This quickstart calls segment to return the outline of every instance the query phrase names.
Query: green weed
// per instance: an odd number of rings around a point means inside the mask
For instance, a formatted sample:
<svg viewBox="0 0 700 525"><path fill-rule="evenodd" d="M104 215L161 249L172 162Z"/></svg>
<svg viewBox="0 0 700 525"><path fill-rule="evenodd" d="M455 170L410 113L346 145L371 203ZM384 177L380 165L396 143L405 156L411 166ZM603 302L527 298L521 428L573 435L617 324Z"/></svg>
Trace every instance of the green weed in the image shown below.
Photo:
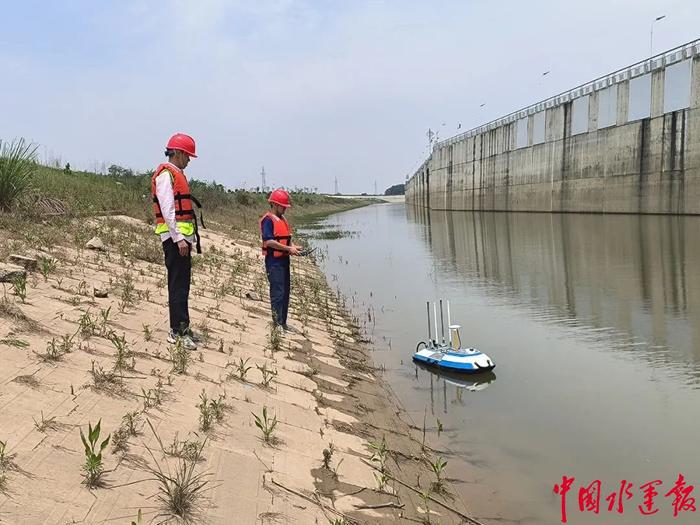
<svg viewBox="0 0 700 525"><path fill-rule="evenodd" d="M277 374L277 371L275 370L268 369L265 362L262 367L256 364L256 368L261 372L262 376L262 384L265 388L269 388L270 384L273 379Z"/></svg>
<svg viewBox="0 0 700 525"><path fill-rule="evenodd" d="M431 468L437 480L433 482L431 486L433 491L440 493L444 492L444 472L447 462L442 457L438 457L435 461L430 463Z"/></svg>
<svg viewBox="0 0 700 525"><path fill-rule="evenodd" d="M101 485L101 480L104 470L102 459L102 454L104 450L108 445L110 440L110 435L100 443L99 448L97 444L100 438L101 426L101 419L94 428L89 422L87 439L81 428L80 433L81 440L85 448L85 462L82 468L84 478L82 483L91 488L97 487Z"/></svg>
<svg viewBox="0 0 700 525"><path fill-rule="evenodd" d="M46 282L48 281L48 276L56 271L57 265L56 259L49 257L42 257L38 259L39 265L39 269L41 274Z"/></svg>
<svg viewBox="0 0 700 525"><path fill-rule="evenodd" d="M273 418L269 418L267 412L267 407L264 405L261 416L259 416L252 412L251 413L255 419L255 425L261 430L263 441L267 444L274 444L277 439L273 436L277 423L276 414Z"/></svg>
<svg viewBox="0 0 700 525"><path fill-rule="evenodd" d="M169 349L171 359L173 366L172 371L177 374L186 374L190 361L190 353L184 346L180 337L178 337L175 344L170 346Z"/></svg>
<svg viewBox="0 0 700 525"><path fill-rule="evenodd" d="M27 293L27 278L26 274L21 274L14 277L11 281L14 293L19 297L22 303L26 303Z"/></svg>

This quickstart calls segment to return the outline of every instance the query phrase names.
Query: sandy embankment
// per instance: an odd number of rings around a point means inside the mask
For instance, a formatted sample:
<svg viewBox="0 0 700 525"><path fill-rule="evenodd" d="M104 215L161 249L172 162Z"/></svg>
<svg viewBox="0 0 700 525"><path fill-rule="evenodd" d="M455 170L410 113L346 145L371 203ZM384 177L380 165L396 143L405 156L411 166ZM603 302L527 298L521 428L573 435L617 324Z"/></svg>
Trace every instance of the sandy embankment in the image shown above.
<svg viewBox="0 0 700 525"><path fill-rule="evenodd" d="M51 250L59 262L46 281L39 271L30 273L26 301L23 305L7 284L0 321L0 440L7 443L4 487L0 492L0 522L10 524L129 523L142 508L146 523L163 521L158 488L145 467L155 465L147 446L163 468L174 468L180 460L164 453L146 421L150 421L167 451L173 441L206 442L197 472L206 472L210 480L192 522L219 524L296 523L370 523L422 522L424 503L415 492L390 481L384 493L378 492L373 470L363 461L369 459L368 443L385 437L388 445L387 469L413 487L419 474L423 486L433 477L421 456L420 433L410 429L401 409L370 365L351 328L315 266L303 259L295 260L297 288L291 315L294 324L308 333L285 337L273 353L269 339L269 306L261 256L254 239L232 239L207 230L203 237L205 253L196 264L190 304L194 325L209 335L209 342L190 354L186 374L175 373L166 337L167 317L165 271L151 245L151 262L123 255L125 243L143 243L151 233L134 219L120 218L117 229L108 233L98 222L85 227L102 231L108 248L103 252L60 246ZM102 435L117 433L127 413L136 413L137 436L129 436L124 450L105 449L104 487L89 491L81 482L84 453L78 430L102 419ZM109 334L125 339L129 364L122 378L96 386L91 370L113 371L117 349ZM223 399L226 406L222 420L205 433L200 430L200 394L204 391L209 399ZM264 444L251 412L260 415L264 406L278 419L274 445ZM51 340L59 348L64 336L70 340L68 353L53 361L42 358ZM432 523L462 523L456 515L433 504ZM338 474L322 467L323 449L334 448L330 464ZM356 509L356 505L392 503L404 508ZM250 367L243 381L235 376L241 359ZM277 372L268 387L262 386L263 369ZM93 287L109 289L109 298L93 298ZM28 246L18 241L10 249L21 254ZM96 326L86 326L85 311ZM263 299L244 297L251 290ZM450 504L465 511L459 500ZM323 316L327 304L333 315Z"/></svg>

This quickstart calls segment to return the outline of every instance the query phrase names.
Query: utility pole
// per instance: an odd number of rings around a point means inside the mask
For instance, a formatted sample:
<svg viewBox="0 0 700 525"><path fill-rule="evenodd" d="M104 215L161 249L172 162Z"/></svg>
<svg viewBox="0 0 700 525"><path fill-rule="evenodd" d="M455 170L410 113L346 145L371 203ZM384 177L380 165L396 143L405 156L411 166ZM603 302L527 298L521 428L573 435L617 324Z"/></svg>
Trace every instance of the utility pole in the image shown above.
<svg viewBox="0 0 700 525"><path fill-rule="evenodd" d="M261 172L261 190L264 194L266 191L266 176L264 167L263 165Z"/></svg>
<svg viewBox="0 0 700 525"><path fill-rule="evenodd" d="M375 179L374 184L374 195L378 195L377 186L377 182Z"/></svg>
<svg viewBox="0 0 700 525"><path fill-rule="evenodd" d="M335 179L335 194L338 195L339 193L339 189L338 180L336 176Z"/></svg>

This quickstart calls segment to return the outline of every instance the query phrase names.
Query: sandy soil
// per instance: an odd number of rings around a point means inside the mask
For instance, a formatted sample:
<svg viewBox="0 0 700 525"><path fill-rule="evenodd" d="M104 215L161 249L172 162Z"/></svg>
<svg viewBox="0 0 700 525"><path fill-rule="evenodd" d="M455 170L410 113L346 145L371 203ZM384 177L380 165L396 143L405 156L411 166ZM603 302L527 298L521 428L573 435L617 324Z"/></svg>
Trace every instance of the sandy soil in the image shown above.
<svg viewBox="0 0 700 525"><path fill-rule="evenodd" d="M432 500L425 501L414 487L428 488L435 477L429 466L433 454L369 360L357 332L311 260L295 259L291 322L304 333L270 340L268 288L256 239L230 238L207 230L203 237L205 255L196 258L190 306L194 326L208 341L189 354L185 373L174 371L173 346L166 343L167 295L164 266L157 258L147 225L121 216L112 230L95 221L89 227L103 230L106 239L128 238L132 245L148 241L151 256L141 261L121 244L107 241L105 252L57 245L43 255L57 258L56 268L29 273L25 303L5 284L0 313L0 439L6 445L4 460L0 456L0 522L10 524L131 523L141 508L145 523L178 522L159 499L163 494L150 469L158 467L174 474L181 463L208 481L188 521L208 524L425 523L469 523ZM89 489L82 483L85 455L79 434L101 420L101 441L109 433L113 439L103 454L104 472L99 487ZM372 443L378 444L386 438L386 485L379 491L377 454L372 462ZM208 430L202 431L201 395L207 395L207 410L219 399L224 408ZM277 423L270 443L265 443L253 415L261 416L264 406ZM466 514L463 502L434 492L430 495ZM195 449L202 444L200 462L175 457ZM94 287L110 290L108 298L93 298ZM328 469L322 465L323 450L332 450ZM37 255L19 241L11 248ZM251 367L241 379L237 364ZM268 386L262 385L265 372L272 378ZM123 420L129 413L133 420L133 429ZM373 510L356 507L390 504Z"/></svg>

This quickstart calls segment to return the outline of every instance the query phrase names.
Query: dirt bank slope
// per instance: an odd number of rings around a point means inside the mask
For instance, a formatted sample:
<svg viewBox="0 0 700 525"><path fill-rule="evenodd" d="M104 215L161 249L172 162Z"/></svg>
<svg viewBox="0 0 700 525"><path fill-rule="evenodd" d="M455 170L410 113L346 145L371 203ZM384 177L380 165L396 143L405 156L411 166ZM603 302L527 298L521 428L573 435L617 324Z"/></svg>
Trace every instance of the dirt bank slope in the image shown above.
<svg viewBox="0 0 700 525"><path fill-rule="evenodd" d="M428 488L435 479L427 463L435 458L412 437L401 410L359 346L359 337L312 262L295 259L293 321L302 333L279 339L270 332L266 282L256 239L232 238L208 231L204 236L205 255L195 259L191 309L194 325L207 341L195 352L182 352L166 343L167 291L158 243L146 225L128 217L82 223L76 243L58 241L40 254L29 235L8 242L6 250L41 256L38 270L29 273L24 303L14 285L5 284L0 312L0 440L7 445L0 462L0 523L130 523L141 508L147 523L172 519L152 469L176 473L179 466L205 476L208 483L188 516L192 523L230 524L281 523L422 523L462 523L464 519L395 481L395 476L411 487ZM104 452L104 473L99 487L90 490L82 483L85 452L78 432L101 420L101 440L111 433L112 441ZM83 240L97 233L105 244L105 251L83 249ZM265 408L269 427L277 419L267 444L254 416L261 418ZM94 298L94 288L109 292L106 298ZM464 511L462 504L446 498L447 503ZM443 499L435 486L430 497ZM326 449L328 468L322 465Z"/></svg>

